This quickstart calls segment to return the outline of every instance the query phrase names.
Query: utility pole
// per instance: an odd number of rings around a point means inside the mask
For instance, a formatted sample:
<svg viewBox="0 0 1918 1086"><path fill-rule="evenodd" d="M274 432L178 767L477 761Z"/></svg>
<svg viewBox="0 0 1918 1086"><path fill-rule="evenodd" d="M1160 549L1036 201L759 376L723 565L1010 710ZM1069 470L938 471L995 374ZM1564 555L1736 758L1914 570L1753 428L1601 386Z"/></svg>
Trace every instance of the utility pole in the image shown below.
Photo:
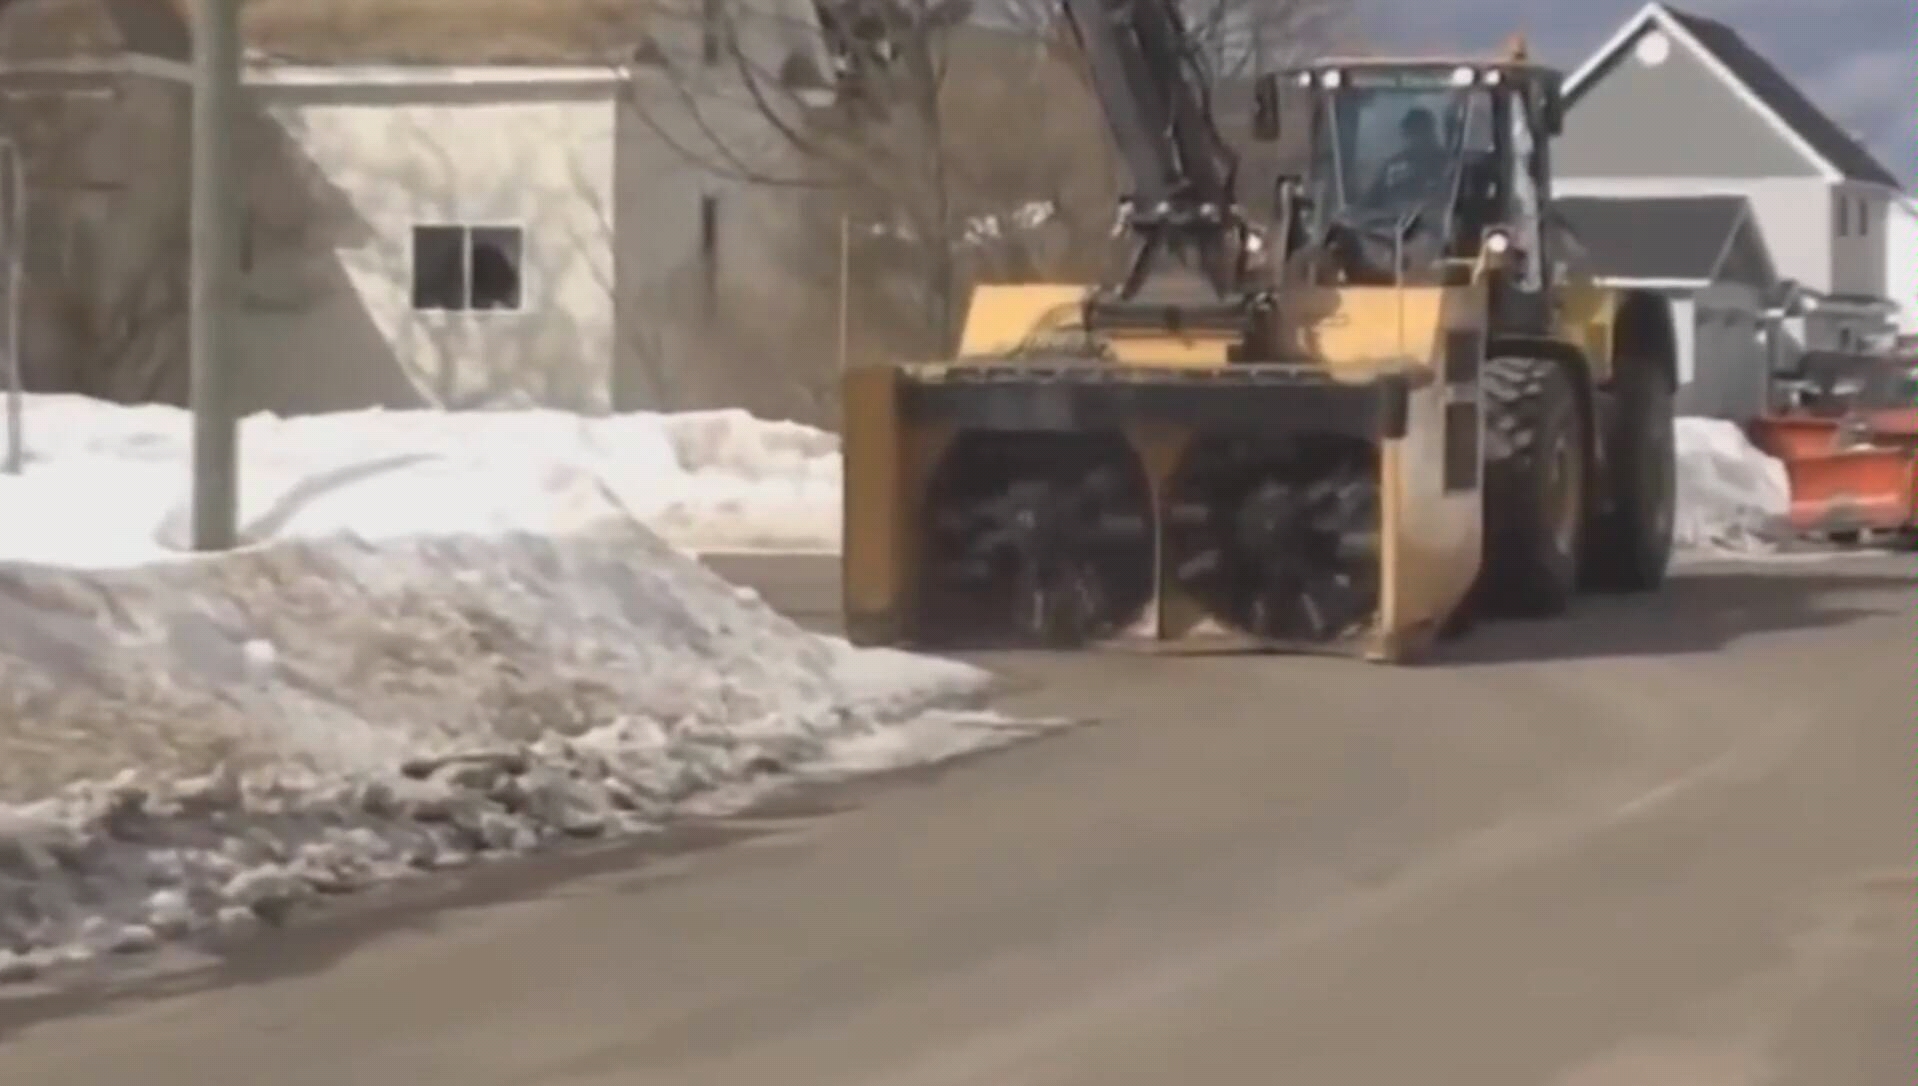
<svg viewBox="0 0 1918 1086"><path fill-rule="evenodd" d="M24 157L17 144L7 139L0 139L0 161L3 165L4 198L0 202L4 210L4 281L0 284L5 296L5 334L7 401L6 405L7 433L5 472L17 475L23 471L25 459L23 365L20 355L22 338L20 327L22 307L20 295L24 287L24 266L26 243L26 210L27 192L24 175Z"/></svg>
<svg viewBox="0 0 1918 1086"><path fill-rule="evenodd" d="M850 332L849 310L851 233L850 217L843 211L839 220L838 243L837 356L838 369L843 375L849 364Z"/></svg>
<svg viewBox="0 0 1918 1086"><path fill-rule="evenodd" d="M194 54L191 149L190 338L190 394L193 422L191 545L197 551L223 551L235 546L237 533L237 425L233 409L231 331L236 307L238 190L233 143L240 93L239 0L194 0L193 37Z"/></svg>

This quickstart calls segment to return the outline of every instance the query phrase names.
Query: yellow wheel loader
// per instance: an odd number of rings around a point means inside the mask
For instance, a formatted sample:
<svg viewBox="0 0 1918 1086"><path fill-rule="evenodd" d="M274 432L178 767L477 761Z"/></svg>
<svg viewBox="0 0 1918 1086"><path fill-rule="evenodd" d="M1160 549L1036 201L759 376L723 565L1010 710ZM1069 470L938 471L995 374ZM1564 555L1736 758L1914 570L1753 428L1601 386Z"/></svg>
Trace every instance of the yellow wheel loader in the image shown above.
<svg viewBox="0 0 1918 1086"><path fill-rule="evenodd" d="M1217 128L1207 86L1172 0L1065 0L1065 9L1134 187L1120 209L1128 257L1106 283L987 286L975 290L955 359L854 369L844 377L844 611L854 642L932 647L1116 644L1338 652L1389 662L1409 660L1480 615L1547 616L1562 612L1580 589L1651 590L1664 580L1673 538L1675 344L1668 308L1658 296L1604 289L1585 275L1579 242L1552 212L1550 139L1561 129L1560 75L1526 60L1522 43L1490 59L1334 59L1258 77L1247 145L1303 135L1306 165L1240 201L1237 156Z"/></svg>

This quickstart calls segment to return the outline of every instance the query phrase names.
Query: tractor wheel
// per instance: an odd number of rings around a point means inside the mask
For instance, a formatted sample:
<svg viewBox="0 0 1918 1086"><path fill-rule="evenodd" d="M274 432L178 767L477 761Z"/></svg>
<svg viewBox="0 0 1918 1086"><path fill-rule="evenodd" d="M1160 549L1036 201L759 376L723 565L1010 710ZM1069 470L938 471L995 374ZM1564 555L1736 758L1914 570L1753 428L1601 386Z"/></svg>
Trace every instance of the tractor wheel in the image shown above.
<svg viewBox="0 0 1918 1086"><path fill-rule="evenodd" d="M1483 382L1485 402L1484 557L1475 602L1490 614L1509 617L1549 617L1566 611L1576 593L1586 506L1586 445L1583 418L1572 381L1564 366L1550 360L1500 356L1487 361Z"/></svg>
<svg viewBox="0 0 1918 1086"><path fill-rule="evenodd" d="M1610 508L1595 515L1587 540L1585 575L1591 588L1615 592L1640 592L1655 589L1664 581L1672 557L1676 496L1676 463L1673 386L1669 375L1660 367L1638 361L1625 367L1617 376L1615 411L1607 438L1613 490Z"/></svg>

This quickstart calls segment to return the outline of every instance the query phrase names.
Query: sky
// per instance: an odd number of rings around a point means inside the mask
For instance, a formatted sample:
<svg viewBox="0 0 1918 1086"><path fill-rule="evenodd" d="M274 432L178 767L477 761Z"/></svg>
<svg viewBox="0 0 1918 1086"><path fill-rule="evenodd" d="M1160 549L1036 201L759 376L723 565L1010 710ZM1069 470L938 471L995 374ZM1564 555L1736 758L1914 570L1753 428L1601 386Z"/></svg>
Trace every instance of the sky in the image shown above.
<svg viewBox="0 0 1918 1086"><path fill-rule="evenodd" d="M1911 0L1829 0L1821 5L1802 0L1680 0L1671 6L1717 19L1735 28L1752 47L1776 64L1837 121L1861 136L1882 162L1910 186L1918 180L1918 5ZM1367 36L1380 46L1422 50L1457 48L1478 52L1498 47L1514 30L1526 33L1536 58L1571 71L1644 5L1638 0L1361 0Z"/></svg>

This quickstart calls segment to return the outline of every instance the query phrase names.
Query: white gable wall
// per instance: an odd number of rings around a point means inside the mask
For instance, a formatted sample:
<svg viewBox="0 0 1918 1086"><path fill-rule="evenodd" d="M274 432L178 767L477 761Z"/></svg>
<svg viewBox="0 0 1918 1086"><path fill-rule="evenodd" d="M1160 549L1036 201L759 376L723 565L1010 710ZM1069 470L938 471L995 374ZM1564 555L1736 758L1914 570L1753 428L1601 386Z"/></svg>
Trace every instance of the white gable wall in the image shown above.
<svg viewBox="0 0 1918 1086"><path fill-rule="evenodd" d="M1896 318L1901 334L1918 334L1918 197L1905 195L1892 200L1888 208L1885 241L1884 263L1886 282L1886 295L1901 306Z"/></svg>
<svg viewBox="0 0 1918 1086"><path fill-rule="evenodd" d="M1732 193L1747 197L1779 273L1821 294L1882 296L1891 290L1886 263L1889 192L1877 186L1850 182L1780 118L1659 3L1649 3L1623 25L1567 80L1572 102L1559 151L1559 190L1568 194L1664 196Z"/></svg>
<svg viewBox="0 0 1918 1086"><path fill-rule="evenodd" d="M247 400L260 407L300 410L412 401L453 407L523 400L590 411L608 408L615 329L612 258L616 82L611 74L580 71L570 80L497 70L411 69L385 73L322 69L283 73L252 88L298 153L306 158L335 208L322 238L295 251L267 254L248 276L249 305L242 331L247 356L274 359ZM521 307L518 311L440 312L413 308L411 241L415 225L518 227L522 236Z"/></svg>

